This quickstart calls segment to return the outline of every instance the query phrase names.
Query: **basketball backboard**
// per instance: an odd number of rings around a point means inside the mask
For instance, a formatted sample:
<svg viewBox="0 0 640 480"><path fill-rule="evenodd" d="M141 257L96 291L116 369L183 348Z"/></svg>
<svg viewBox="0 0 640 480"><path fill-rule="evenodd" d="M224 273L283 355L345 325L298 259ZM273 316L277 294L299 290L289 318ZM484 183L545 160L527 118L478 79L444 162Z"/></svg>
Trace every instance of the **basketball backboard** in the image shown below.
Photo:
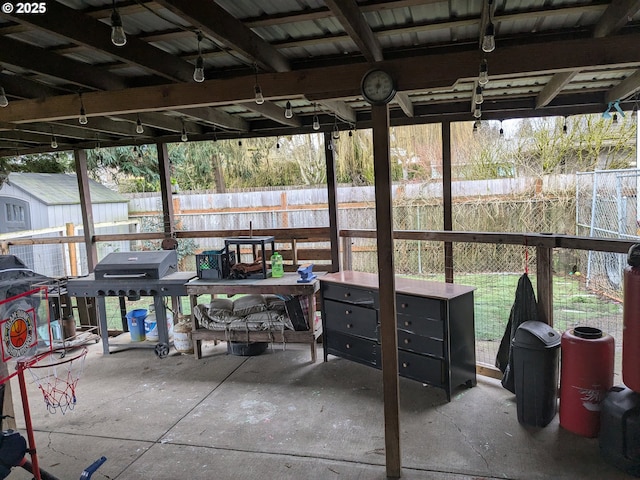
<svg viewBox="0 0 640 480"><path fill-rule="evenodd" d="M29 358L40 352L52 349L52 336L48 304L48 290L46 286L41 286L15 296L0 301L0 352L2 362L7 363L13 360ZM15 369L11 365L5 374L0 376L0 383L3 383L16 374Z"/></svg>

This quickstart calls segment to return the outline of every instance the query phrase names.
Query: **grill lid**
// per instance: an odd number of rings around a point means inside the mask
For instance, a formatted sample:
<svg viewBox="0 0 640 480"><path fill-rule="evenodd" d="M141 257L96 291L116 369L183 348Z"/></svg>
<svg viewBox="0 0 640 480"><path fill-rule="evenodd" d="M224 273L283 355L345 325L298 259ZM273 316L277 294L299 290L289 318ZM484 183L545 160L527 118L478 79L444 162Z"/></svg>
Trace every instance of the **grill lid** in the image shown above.
<svg viewBox="0 0 640 480"><path fill-rule="evenodd" d="M107 280L112 279L158 279L177 271L177 252L174 250L156 251L114 252L109 254L94 267L95 278Z"/></svg>

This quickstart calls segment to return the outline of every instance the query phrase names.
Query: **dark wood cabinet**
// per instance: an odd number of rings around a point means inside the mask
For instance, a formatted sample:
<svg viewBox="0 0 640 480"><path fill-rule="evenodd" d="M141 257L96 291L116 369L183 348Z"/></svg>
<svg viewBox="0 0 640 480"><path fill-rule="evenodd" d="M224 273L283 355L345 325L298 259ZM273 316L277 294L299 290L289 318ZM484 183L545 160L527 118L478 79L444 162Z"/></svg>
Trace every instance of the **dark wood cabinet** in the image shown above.
<svg viewBox="0 0 640 480"><path fill-rule="evenodd" d="M453 388L461 385L476 386L474 316L473 292L475 287L402 278L395 278L396 295L398 362L398 375L444 389L450 402ZM381 369L381 357L378 284L378 275L360 272L345 271L325 275L320 280L320 285L324 342L324 360L327 361L329 354Z"/></svg>

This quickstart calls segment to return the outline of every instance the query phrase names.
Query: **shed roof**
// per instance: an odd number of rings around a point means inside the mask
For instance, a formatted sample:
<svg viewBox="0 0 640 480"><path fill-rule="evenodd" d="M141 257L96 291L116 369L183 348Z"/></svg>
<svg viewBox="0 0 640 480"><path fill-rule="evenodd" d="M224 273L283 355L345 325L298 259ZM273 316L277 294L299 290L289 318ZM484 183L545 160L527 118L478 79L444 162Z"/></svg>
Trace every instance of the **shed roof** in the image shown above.
<svg viewBox="0 0 640 480"><path fill-rule="evenodd" d="M8 181L11 185L31 195L40 201L47 205L56 205L79 204L80 200L77 177L75 175L61 174L37 173L10 173ZM127 198L114 191L113 191L94 181L89 179L89 185L92 204L115 203L124 203L128 202Z"/></svg>
<svg viewBox="0 0 640 480"><path fill-rule="evenodd" d="M399 91L390 104L391 125L434 122L472 120L480 63L486 58L490 82L483 87L482 120L604 112L617 102L627 112L635 106L640 82L640 0L628 0L178 0L53 0L39 3L14 3L31 8L45 8L47 12L0 11L0 84L6 91L10 106L0 109L0 157L51 150L51 137L55 135L60 149L180 141L183 130L191 140L312 133L313 116L318 114L322 131L370 127L370 107L363 99L359 85L363 74L374 67L390 71ZM110 41L112 4L117 8L128 40L119 48ZM480 46L489 25L495 33L496 50L486 53ZM201 83L193 81L194 66L201 55L206 79ZM259 84L266 102L259 105L254 101L254 85ZM77 122L82 106L89 118L85 126ZM286 102L291 102L293 117L285 118ZM136 133L136 122L143 124L144 133Z"/></svg>

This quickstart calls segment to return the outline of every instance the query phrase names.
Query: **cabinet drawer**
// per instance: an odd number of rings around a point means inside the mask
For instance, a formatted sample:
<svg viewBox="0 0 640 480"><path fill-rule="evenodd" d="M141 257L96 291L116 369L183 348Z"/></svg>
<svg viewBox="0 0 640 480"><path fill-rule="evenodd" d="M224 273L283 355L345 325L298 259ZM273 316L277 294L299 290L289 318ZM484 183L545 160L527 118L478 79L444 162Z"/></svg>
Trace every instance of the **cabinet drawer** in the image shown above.
<svg viewBox="0 0 640 480"><path fill-rule="evenodd" d="M325 347L328 353L367 365L376 367L380 367L380 349L378 343L363 338L355 337L331 330L326 330L324 334Z"/></svg>
<svg viewBox="0 0 640 480"><path fill-rule="evenodd" d="M434 321L441 321L444 319L443 306L443 302L439 300L428 298L412 296L401 294L397 294L396 299L396 308L398 314L407 315L428 319Z"/></svg>
<svg viewBox="0 0 640 480"><path fill-rule="evenodd" d="M325 300L323 304L325 319L325 325L327 329L338 331L348 334L367 338L373 340L377 340L378 336L378 330L377 311L373 309L347 303L330 300Z"/></svg>
<svg viewBox="0 0 640 480"><path fill-rule="evenodd" d="M398 328L397 336L398 340L398 348L415 352L428 354L437 356L444 357L444 343L442 340L433 338L416 335L410 332Z"/></svg>
<svg viewBox="0 0 640 480"><path fill-rule="evenodd" d="M405 351L398 351L399 374L404 377L410 378L424 383L428 383L437 386L441 386L445 384L445 374L444 361L437 358L420 355Z"/></svg>
<svg viewBox="0 0 640 480"><path fill-rule="evenodd" d="M377 292L365 289L357 288L347 285L339 285L322 282L322 294L324 300L330 299L347 302L355 304L370 306L374 308L377 306Z"/></svg>
<svg viewBox="0 0 640 480"><path fill-rule="evenodd" d="M424 316L397 314L398 329L410 333L421 336L442 340L445 338L444 323L445 322L432 320Z"/></svg>

